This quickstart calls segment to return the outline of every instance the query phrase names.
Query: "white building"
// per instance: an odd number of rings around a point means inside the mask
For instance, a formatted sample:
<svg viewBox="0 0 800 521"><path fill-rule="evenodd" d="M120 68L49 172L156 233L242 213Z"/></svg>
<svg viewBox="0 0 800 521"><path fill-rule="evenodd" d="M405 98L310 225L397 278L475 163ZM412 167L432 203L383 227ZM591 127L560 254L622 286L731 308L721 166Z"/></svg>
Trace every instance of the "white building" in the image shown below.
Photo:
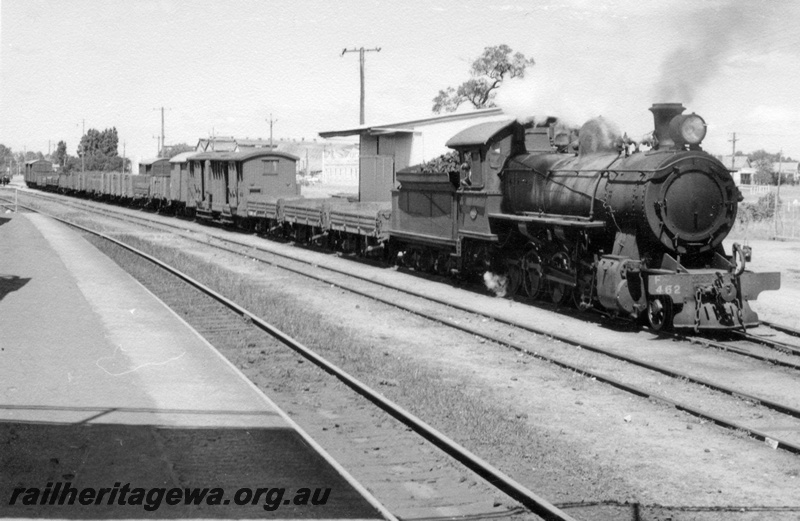
<svg viewBox="0 0 800 521"><path fill-rule="evenodd" d="M453 113L414 120L376 125L366 125L348 129L319 132L319 135L324 138L347 136L360 136L358 170L359 200L364 201L391 201L391 189L396 187L395 174L398 170L427 161L449 151L445 144L450 138L462 130L479 123L511 119L498 108L490 108L461 113Z"/></svg>
<svg viewBox="0 0 800 521"><path fill-rule="evenodd" d="M359 162L359 149L356 145L350 148L332 147L324 149L321 179L323 184L335 185L358 186Z"/></svg>
<svg viewBox="0 0 800 521"><path fill-rule="evenodd" d="M717 156L725 167L729 169L736 185L738 186L755 184L755 170L751 165L747 156L743 155L734 156L730 155L724 155L722 156Z"/></svg>

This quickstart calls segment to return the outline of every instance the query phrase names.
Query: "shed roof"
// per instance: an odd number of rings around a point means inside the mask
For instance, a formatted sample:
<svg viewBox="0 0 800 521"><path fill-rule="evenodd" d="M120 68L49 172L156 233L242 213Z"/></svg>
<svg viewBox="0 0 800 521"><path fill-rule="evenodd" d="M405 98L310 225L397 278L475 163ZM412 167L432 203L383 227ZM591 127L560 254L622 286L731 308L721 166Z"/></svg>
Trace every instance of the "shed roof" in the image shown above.
<svg viewBox="0 0 800 521"><path fill-rule="evenodd" d="M156 157L157 158L143 159L139 161L139 165L151 165L161 161L166 162L170 161L166 158Z"/></svg>
<svg viewBox="0 0 800 521"><path fill-rule="evenodd" d="M506 120L504 121L497 121L480 123L463 130L448 140L446 146L452 148L463 146L482 145L488 143L495 135L504 130L513 124L516 124L516 120Z"/></svg>
<svg viewBox="0 0 800 521"><path fill-rule="evenodd" d="M198 153L195 151L188 151L177 154L170 159L170 163L181 163L186 162L189 158Z"/></svg>
<svg viewBox="0 0 800 521"><path fill-rule="evenodd" d="M270 147L271 145L270 140L261 139L236 139L235 142L240 147Z"/></svg>
<svg viewBox="0 0 800 521"><path fill-rule="evenodd" d="M502 109L495 107L496 108L482 109L469 112L459 113L454 113L394 123L390 123L378 125L364 125L343 130L327 131L319 132L319 135L324 138L358 135L366 134L371 135L381 135L395 133L412 133L416 128L421 126L465 119L470 119L482 117L503 115Z"/></svg>

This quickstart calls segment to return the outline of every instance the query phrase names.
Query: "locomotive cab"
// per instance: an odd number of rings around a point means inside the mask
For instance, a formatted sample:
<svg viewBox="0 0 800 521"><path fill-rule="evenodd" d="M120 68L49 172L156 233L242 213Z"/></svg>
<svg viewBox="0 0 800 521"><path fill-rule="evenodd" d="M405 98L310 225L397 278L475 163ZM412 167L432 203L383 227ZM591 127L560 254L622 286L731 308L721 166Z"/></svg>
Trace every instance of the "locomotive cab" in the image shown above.
<svg viewBox="0 0 800 521"><path fill-rule="evenodd" d="M481 273L491 265L495 246L499 239L491 228L489 214L500 212L502 203L501 175L509 157L521 151L524 132L522 125L512 119L505 121L482 123L466 129L452 137L445 145L457 152L457 158L451 164L434 168L418 165L399 171L396 176L400 186L393 193L393 205L391 234L401 257L419 270L433 269L440 273Z"/></svg>

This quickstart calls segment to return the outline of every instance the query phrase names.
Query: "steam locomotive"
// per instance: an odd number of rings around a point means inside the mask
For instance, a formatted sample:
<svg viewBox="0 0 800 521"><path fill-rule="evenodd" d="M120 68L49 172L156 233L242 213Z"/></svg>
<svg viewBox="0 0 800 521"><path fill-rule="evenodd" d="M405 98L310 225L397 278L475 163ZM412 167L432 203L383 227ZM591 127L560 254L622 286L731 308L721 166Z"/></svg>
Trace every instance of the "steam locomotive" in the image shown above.
<svg viewBox="0 0 800 521"><path fill-rule="evenodd" d="M554 125L526 127L518 122L479 124L450 138L448 146L456 150L470 176L468 183L454 179L453 172L433 176L418 167L397 173L400 187L394 195L390 236L400 243L401 255L422 269L431 266L460 271L486 267L505 274L510 294L520 290L532 298L546 296L559 305L572 301L579 309L597 307L612 314L646 319L651 328L725 329L758 325L758 317L748 304L762 291L780 288L780 273L754 273L745 269L751 250L736 244L728 256L721 245L734 224L741 195L723 164L700 148L707 126L698 114L683 114L685 108L677 102L652 105L655 127L646 144L650 150L640 151L642 144L616 136L601 119L588 121L579 131L577 141Z"/></svg>
<svg viewBox="0 0 800 521"><path fill-rule="evenodd" d="M337 198L303 199L294 176L296 157L274 150L199 153L173 160L172 170L150 174L91 173L55 176L47 172L25 171L28 185L98 198L160 206L197 217L339 250L381 257L422 271L465 276L497 274L508 295L522 293L531 298L548 298L557 305L572 304L581 309L597 308L614 315L645 319L652 329L689 328L700 330L744 328L757 325L759 319L748 303L762 291L780 288L780 274L747 271L750 249L735 244L729 256L721 244L733 226L741 196L727 168L700 147L706 131L705 121L676 102L651 106L656 128L642 144L617 135L602 119L591 120L576 130L569 130L552 117L539 125L514 120L476 124L452 137L447 144L457 157L449 166L417 165L397 172L390 203L360 202Z"/></svg>

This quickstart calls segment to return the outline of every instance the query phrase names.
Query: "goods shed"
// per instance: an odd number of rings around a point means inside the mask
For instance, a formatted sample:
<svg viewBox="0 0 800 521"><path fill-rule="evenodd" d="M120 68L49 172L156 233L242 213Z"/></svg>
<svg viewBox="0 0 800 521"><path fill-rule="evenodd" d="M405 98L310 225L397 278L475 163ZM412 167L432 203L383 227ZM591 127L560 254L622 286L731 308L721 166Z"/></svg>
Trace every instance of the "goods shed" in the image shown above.
<svg viewBox="0 0 800 521"><path fill-rule="evenodd" d="M359 136L359 201L364 202L379 202L391 200L391 190L397 187L395 173L400 170L429 160L449 151L445 144L452 136L469 127L482 122L507 120L508 116L504 114L500 108L490 108L466 112L378 125L366 125L349 129L320 132L319 135L324 138L347 136Z"/></svg>

